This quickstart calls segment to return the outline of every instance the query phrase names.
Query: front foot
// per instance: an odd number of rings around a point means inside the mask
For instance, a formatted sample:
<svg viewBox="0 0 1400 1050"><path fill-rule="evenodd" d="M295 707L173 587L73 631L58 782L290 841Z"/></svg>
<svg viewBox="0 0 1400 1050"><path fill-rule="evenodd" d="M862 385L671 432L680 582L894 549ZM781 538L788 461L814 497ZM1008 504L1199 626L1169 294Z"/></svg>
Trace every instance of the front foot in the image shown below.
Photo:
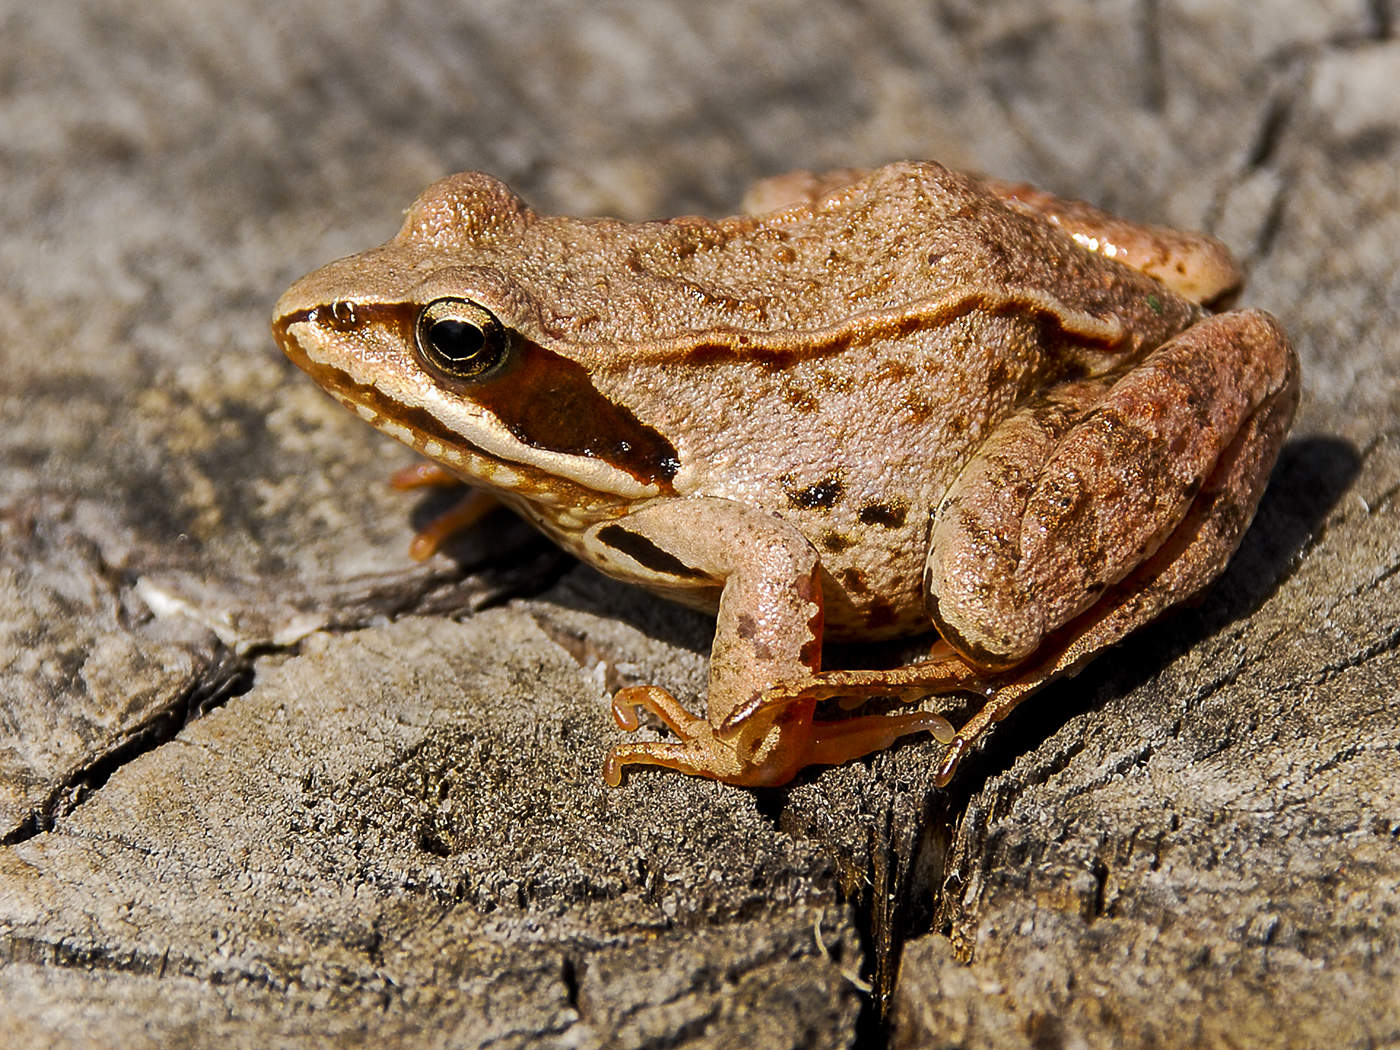
<svg viewBox="0 0 1400 1050"><path fill-rule="evenodd" d="M612 707L617 725L630 732L639 727L638 709L645 709L656 715L680 738L679 742L649 742L621 745L610 750L604 762L603 778L611 787L620 785L624 766L655 765L740 786L778 786L788 782L803 768L810 765L836 765L889 747L903 736L926 731L945 744L956 736L952 727L941 715L922 712L868 716L825 722L812 719L813 699L797 699L760 705L757 714L719 732L707 720L690 715L668 692L654 685L619 690Z"/></svg>
<svg viewBox="0 0 1400 1050"><path fill-rule="evenodd" d="M611 787L620 786L623 768L630 765L654 765L733 784L756 786L769 781L750 779L754 771L748 770L732 743L718 738L707 720L690 715L668 691L656 686L639 686L622 689L615 695L612 708L615 721L624 731L633 732L640 726L638 711L645 710L659 717L678 738L679 742L656 741L619 745L609 750L604 762L603 778Z"/></svg>

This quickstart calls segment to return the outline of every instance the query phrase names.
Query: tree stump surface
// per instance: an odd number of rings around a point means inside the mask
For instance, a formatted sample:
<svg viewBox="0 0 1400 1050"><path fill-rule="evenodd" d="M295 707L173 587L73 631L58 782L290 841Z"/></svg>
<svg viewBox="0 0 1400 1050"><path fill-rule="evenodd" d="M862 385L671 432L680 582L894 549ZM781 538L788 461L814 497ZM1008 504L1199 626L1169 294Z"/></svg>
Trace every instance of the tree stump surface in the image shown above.
<svg viewBox="0 0 1400 1050"><path fill-rule="evenodd" d="M358 4L99 2L0 6L0 397L0 1028L17 1047L143 1047L1366 1047L1400 1044L1400 396L1400 53L1393 2L1208 4L888 2ZM763 792L643 771L613 790L599 780L615 687L650 680L699 701L712 624L572 563L514 519L498 514L423 565L407 559L407 540L442 502L388 492L384 478L413 458L329 400L277 353L266 328L272 301L301 272L388 238L419 188L456 169L491 170L544 210L637 217L731 211L748 181L785 170L866 164L927 157L1088 199L1130 217L1215 232L1249 268L1242 301L1280 316L1303 360L1303 403L1253 527L1217 586L1034 699L996 729L945 791L931 786L942 748L926 740Z"/></svg>

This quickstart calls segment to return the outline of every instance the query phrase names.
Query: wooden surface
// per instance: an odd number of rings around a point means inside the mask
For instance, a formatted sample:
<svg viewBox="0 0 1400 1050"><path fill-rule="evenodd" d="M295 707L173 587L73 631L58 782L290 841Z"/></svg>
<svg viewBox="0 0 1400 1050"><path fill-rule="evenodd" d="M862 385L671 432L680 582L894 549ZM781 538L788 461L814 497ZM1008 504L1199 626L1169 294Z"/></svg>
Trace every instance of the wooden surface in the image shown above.
<svg viewBox="0 0 1400 1050"><path fill-rule="evenodd" d="M898 1047L1382 1046L1400 1043L1400 335L1400 54L1393 3L843 2L347 4L6 3L0 4L0 987L0 1026L23 1046ZM1240 556L1204 601L1155 625L1013 715L943 792L930 786L940 748L924 742L762 793L647 772L605 790L597 768L615 733L605 698L617 683L654 680L693 700L701 693L710 624L568 563L516 522L497 517L424 566L404 553L432 504L386 491L383 477L411 458L325 398L276 353L265 327L272 301L302 271L388 237L413 194L439 174L473 167L499 174L542 208L635 217L730 210L749 180L790 168L872 163L926 156L1088 198L1136 218L1212 230L1250 267L1243 302L1275 311L1294 337L1305 369L1301 413Z"/></svg>

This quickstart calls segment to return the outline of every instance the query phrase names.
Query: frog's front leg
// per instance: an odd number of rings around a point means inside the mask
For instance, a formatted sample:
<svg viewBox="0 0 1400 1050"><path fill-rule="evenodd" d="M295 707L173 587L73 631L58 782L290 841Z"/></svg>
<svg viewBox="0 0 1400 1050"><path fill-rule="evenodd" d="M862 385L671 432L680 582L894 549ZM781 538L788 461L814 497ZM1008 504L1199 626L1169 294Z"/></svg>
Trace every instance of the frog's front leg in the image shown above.
<svg viewBox="0 0 1400 1050"><path fill-rule="evenodd" d="M1259 311L1241 311L1212 317L1192 326L1122 374L1061 388L1054 399L1030 405L1000 426L950 489L934 516L926 581L930 611L944 637L978 667L1008 669L1006 683L959 734L946 758L942 781L980 733L1043 682L1074 669L1095 652L1206 586L1222 571L1248 526L1297 403L1297 359L1276 321Z"/></svg>
<svg viewBox="0 0 1400 1050"><path fill-rule="evenodd" d="M820 672L823 607L817 552L789 522L743 504L720 499L700 498L660 503L593 530L587 543L603 566L618 575L656 587L721 586L715 639L710 660L707 718L692 717L667 691L653 685L621 689L614 701L614 714L622 729L637 729L637 709L653 711L679 738L679 742L648 742L617 746L607 756L604 773L609 784L619 784L624 766L640 764L658 765L735 784L758 786L784 783L805 765L838 763L885 748L904 735L927 731L948 742L952 727L939 715L921 712L868 716L823 723L813 720L814 704L825 697L887 695L909 697L979 686L964 662L954 656L890 672Z"/></svg>
<svg viewBox="0 0 1400 1050"><path fill-rule="evenodd" d="M417 532L409 548L409 554L414 560L425 561L438 551L447 540L473 526L499 505L499 501L489 493L481 489L469 486L458 501L434 517ZM390 487L402 491L412 491L417 489L462 486L463 480L437 463L421 461L397 471L390 478Z"/></svg>

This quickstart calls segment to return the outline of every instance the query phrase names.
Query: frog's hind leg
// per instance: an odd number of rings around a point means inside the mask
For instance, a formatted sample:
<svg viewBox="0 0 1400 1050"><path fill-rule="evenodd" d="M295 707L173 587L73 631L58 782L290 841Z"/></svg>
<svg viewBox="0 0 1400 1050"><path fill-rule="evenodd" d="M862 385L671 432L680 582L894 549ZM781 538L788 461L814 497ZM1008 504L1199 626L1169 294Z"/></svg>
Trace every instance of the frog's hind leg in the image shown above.
<svg viewBox="0 0 1400 1050"><path fill-rule="evenodd" d="M981 177L980 183L1013 209L1042 218L1064 231L1083 247L1113 259L1157 279L1179 295L1194 302L1218 306L1227 301L1239 287L1243 276L1227 247L1209 235L1161 226L1131 222L1081 201L1059 197L1029 185Z"/></svg>
<svg viewBox="0 0 1400 1050"><path fill-rule="evenodd" d="M1116 382L1104 398L1077 419L1046 406L1030 407L997 431L952 487L935 517L928 571L930 608L943 634L976 665L1007 668L1005 683L959 732L939 772L944 783L978 736L1047 680L1075 671L1095 653L1209 584L1223 571L1253 515L1297 403L1297 359L1272 317L1249 310L1207 319L1164 345Z"/></svg>

